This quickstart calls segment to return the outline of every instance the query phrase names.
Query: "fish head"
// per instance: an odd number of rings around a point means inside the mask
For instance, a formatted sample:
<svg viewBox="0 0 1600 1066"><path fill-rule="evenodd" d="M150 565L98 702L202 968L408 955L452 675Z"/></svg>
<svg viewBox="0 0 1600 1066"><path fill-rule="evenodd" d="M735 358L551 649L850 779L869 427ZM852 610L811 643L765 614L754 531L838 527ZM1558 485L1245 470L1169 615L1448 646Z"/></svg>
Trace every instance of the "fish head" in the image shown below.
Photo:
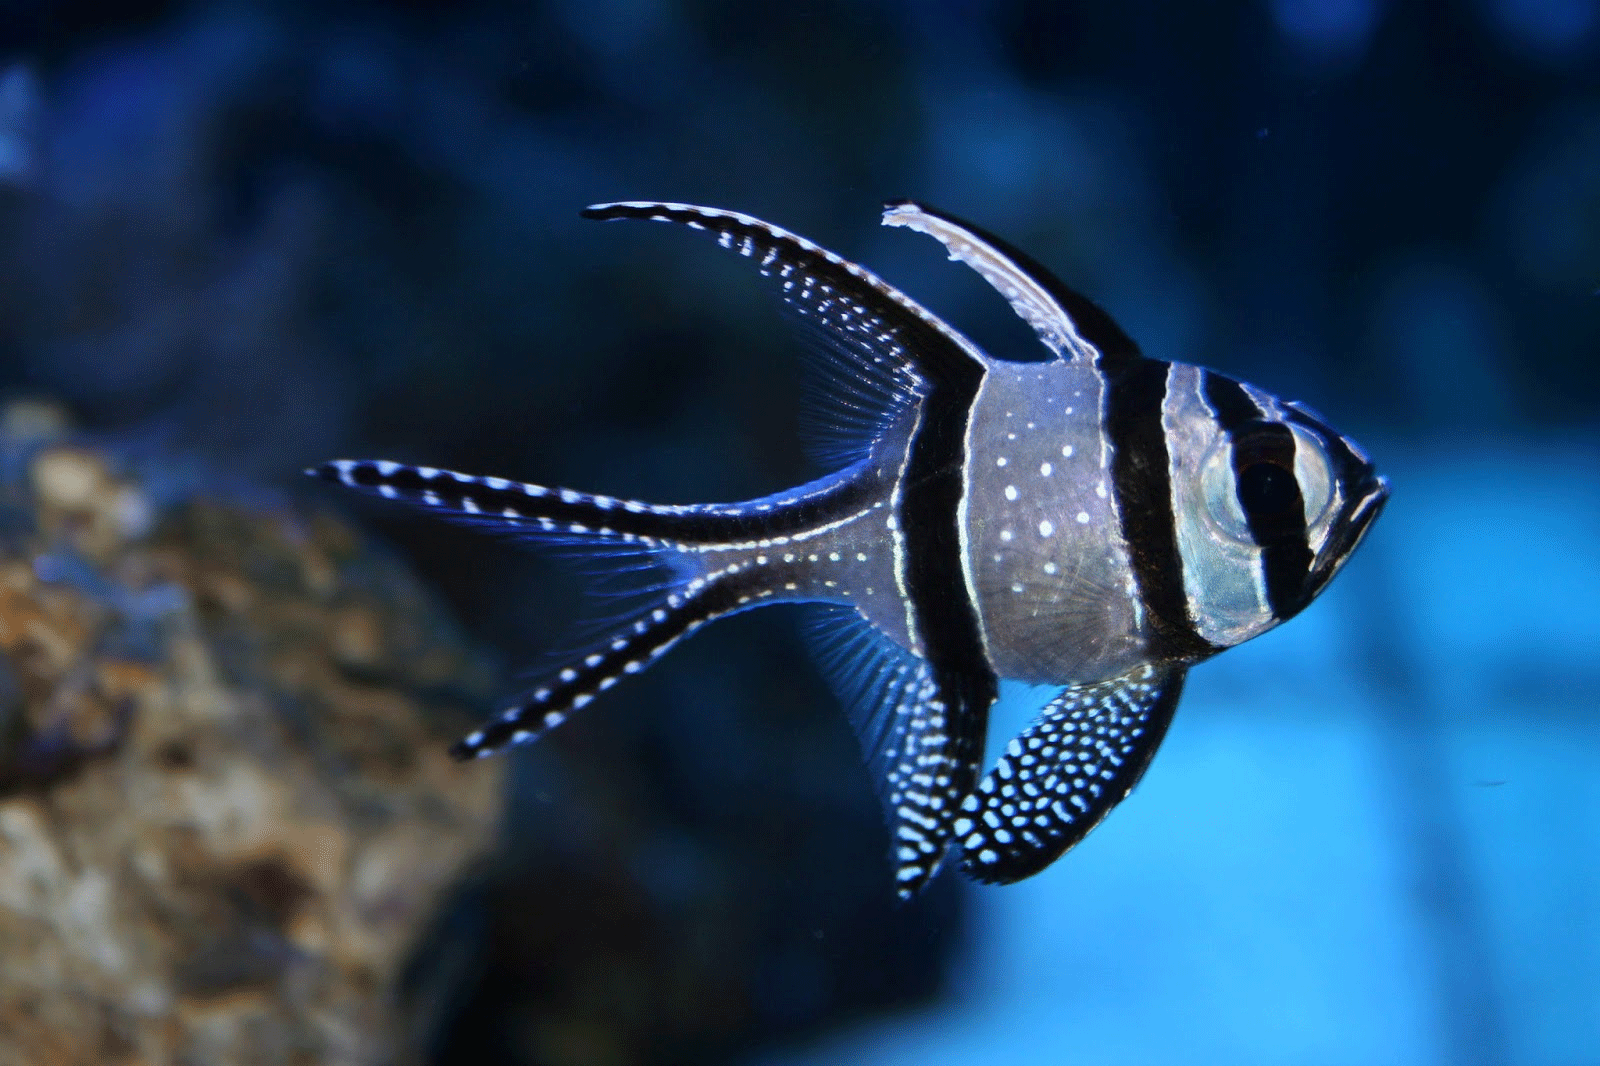
<svg viewBox="0 0 1600 1066"><path fill-rule="evenodd" d="M1331 428L1324 419L1301 403L1282 404L1285 419L1305 444L1297 449L1297 455L1306 454L1308 467L1322 466L1326 471L1327 496L1315 521L1308 519L1307 534L1314 551L1313 563L1301 590L1300 609L1311 602L1350 558L1385 505L1389 495L1389 480L1380 474L1367 454L1355 441Z"/></svg>
<svg viewBox="0 0 1600 1066"><path fill-rule="evenodd" d="M1168 423L1173 445L1174 502L1187 597L1196 632L1217 647L1236 645L1298 614L1319 595L1359 545L1387 500L1389 487L1364 450L1304 404L1281 401L1259 389L1202 371L1204 401L1177 411L1178 424Z"/></svg>

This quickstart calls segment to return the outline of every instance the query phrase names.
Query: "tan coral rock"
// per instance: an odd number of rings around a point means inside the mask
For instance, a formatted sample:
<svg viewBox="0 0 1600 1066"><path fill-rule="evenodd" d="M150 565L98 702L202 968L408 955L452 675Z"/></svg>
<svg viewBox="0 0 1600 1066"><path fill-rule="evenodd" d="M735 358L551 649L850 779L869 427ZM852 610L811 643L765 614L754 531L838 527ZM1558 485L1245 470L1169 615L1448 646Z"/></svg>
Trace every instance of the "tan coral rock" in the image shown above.
<svg viewBox="0 0 1600 1066"><path fill-rule="evenodd" d="M19 554L0 547L0 651L14 691L0 725L0 1066L90 1063L380 1063L408 1061L411 1029L397 991L400 971L446 894L493 845L504 770L498 762L457 765L443 753L446 743L481 712L488 678L422 590L338 523L199 500L129 525L126 501L151 497L97 453L55 445L34 459L29 486L0 486L0 503L36 514L36 534Z"/></svg>

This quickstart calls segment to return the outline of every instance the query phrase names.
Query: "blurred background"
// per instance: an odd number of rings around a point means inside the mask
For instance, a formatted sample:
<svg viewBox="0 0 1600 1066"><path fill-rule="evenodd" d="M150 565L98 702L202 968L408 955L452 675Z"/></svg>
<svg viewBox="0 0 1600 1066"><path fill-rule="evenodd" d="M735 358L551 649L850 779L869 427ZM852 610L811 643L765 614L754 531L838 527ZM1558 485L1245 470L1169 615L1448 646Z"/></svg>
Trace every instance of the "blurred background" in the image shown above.
<svg viewBox="0 0 1600 1066"><path fill-rule="evenodd" d="M352 515L435 592L511 691L591 608L570 568L493 539L302 485L300 467L332 456L385 457L668 502L745 499L809 478L794 398L803 351L745 264L667 227L598 226L576 218L585 203L644 197L725 206L772 220L870 266L1002 355L1034 343L1000 300L923 238L877 225L882 199L923 198L1005 236L1107 307L1151 355L1205 364L1312 405L1365 446L1394 484L1390 507L1342 578L1296 622L1197 670L1169 739L1140 790L1076 851L1031 882L984 890L947 876L911 906L892 905L885 830L847 726L784 612L760 612L712 629L511 764L497 858L441 912L413 967L451 958L424 1050L431 1063L1332 1063L1600 1063L1600 4L1593 0L1276 0L1221 4L795 0L771 5L685 0L136 3L0 0L0 396L59 401L87 439L179 486ZM1020 694L995 731L1028 715Z"/></svg>

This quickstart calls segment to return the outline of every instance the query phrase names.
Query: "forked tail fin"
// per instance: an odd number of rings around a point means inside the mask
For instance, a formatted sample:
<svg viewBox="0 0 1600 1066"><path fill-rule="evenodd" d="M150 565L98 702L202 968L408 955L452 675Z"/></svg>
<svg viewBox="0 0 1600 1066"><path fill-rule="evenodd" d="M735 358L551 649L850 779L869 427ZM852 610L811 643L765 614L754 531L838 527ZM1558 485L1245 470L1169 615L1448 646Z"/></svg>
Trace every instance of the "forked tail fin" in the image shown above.
<svg viewBox="0 0 1600 1066"><path fill-rule="evenodd" d="M410 503L467 522L544 541L635 555L661 565L662 583L637 590L645 605L604 639L579 653L514 705L457 743L450 751L460 760L482 757L509 746L533 742L626 675L639 672L705 623L763 600L753 575L739 564L743 553L707 550L733 547L754 537L771 536L773 511L779 503L809 513L840 506L858 489L843 481L823 481L768 500L746 504L665 506L386 461L335 460L306 472L387 499Z"/></svg>
<svg viewBox="0 0 1600 1066"><path fill-rule="evenodd" d="M510 746L532 743L560 724L626 675L639 673L680 641L711 621L747 606L752 599L738 575L719 572L704 578L695 578L663 596L588 652L580 654L508 709L453 745L449 752L460 760L484 757Z"/></svg>

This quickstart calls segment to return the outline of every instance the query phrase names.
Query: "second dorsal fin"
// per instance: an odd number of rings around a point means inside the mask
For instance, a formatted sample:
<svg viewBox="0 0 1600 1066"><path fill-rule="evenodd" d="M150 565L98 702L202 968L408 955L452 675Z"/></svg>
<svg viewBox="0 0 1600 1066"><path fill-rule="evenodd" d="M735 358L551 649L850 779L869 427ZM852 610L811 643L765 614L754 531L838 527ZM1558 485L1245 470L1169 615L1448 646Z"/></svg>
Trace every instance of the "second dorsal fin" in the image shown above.
<svg viewBox="0 0 1600 1066"><path fill-rule="evenodd" d="M813 395L812 433L831 466L861 458L883 431L940 381L968 376L974 364L986 364L986 357L972 341L874 273L800 236L748 215L715 208L666 202L640 201L593 205L581 213L594 220L639 219L678 224L714 237L719 246L750 260L762 275L777 283L780 298L809 335L823 382Z"/></svg>

